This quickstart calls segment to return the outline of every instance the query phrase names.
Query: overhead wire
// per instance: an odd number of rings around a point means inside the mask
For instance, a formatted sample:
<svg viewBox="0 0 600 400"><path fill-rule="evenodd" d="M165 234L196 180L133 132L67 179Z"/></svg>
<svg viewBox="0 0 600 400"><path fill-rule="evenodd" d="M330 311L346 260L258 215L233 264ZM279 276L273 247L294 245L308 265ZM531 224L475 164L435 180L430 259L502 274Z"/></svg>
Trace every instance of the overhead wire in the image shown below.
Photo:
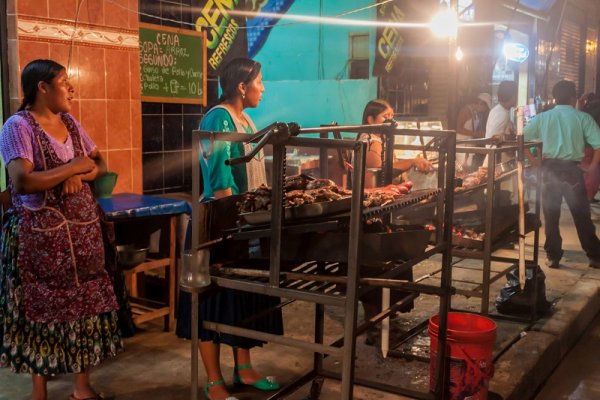
<svg viewBox="0 0 600 400"><path fill-rule="evenodd" d="M230 13L234 15L244 16L253 18L258 16L261 17L270 17L278 20L287 19L295 19L295 21L256 26L241 26L237 29L261 29L294 25L313 23L329 23L367 25L376 25L372 21L352 20L343 20L333 21L338 18L353 14L386 4L395 0L383 0L377 3L344 12L336 14L330 17L320 17L272 13L268 13L248 11L238 11L232 10ZM138 15L162 21L185 25L197 28L197 24L159 16L132 9L114 0L105 0L108 2L128 11L137 13ZM218 25L212 24L204 24L199 27L206 28L218 28Z"/></svg>
<svg viewBox="0 0 600 400"><path fill-rule="evenodd" d="M75 36L77 32L77 29L79 21L81 6L84 0L78 0L76 7L76 15L75 13L73 32L72 32L70 41L68 57L67 62L67 73L69 73L70 75L73 47L74 49L74 44Z"/></svg>

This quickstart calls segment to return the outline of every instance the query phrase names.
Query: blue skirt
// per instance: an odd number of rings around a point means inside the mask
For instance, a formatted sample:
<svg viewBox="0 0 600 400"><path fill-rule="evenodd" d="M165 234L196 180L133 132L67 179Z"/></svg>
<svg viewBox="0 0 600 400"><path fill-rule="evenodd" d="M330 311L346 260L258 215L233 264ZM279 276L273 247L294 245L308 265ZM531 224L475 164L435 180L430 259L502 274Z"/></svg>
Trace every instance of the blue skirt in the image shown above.
<svg viewBox="0 0 600 400"><path fill-rule="evenodd" d="M207 296L201 296L199 310L199 337L201 341L211 341L245 349L261 346L264 342L248 338L216 332L211 330L204 329L202 325L204 320L210 321L278 335L283 335L283 325L281 308L277 308L269 312L265 311L280 304L280 298L231 289L222 289ZM176 335L182 338L191 339L191 295L184 291L180 292L177 319ZM261 315L257 318L251 318L257 314Z"/></svg>

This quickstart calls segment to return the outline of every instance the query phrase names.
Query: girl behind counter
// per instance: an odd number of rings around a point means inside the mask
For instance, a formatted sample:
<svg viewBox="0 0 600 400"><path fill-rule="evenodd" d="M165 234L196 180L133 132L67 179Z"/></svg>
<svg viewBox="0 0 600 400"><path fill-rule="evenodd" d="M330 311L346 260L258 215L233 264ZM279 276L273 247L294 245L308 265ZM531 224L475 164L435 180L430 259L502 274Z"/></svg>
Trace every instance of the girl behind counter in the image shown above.
<svg viewBox="0 0 600 400"><path fill-rule="evenodd" d="M278 298L230 289L223 289L201 302L200 308L199 329L200 342L199 349L207 374L208 382L205 387L205 396L211 400L232 399L225 385L220 366L220 344L227 344L233 348L235 364L233 381L237 384L250 385L260 390L277 390L279 386L272 377L265 378L253 369L250 356L250 348L264 344L259 341L203 329L202 322L206 320L232 325L236 325L254 315L280 303ZM236 58L224 67L220 75L220 85L223 93L217 106L212 108L201 121L200 130L247 133L254 133L256 129L251 119L243 110L257 107L264 91L260 63L244 58ZM217 199L245 192L266 183L266 176L262 151L249 163L232 166L225 165L225 159L240 157L252 149L250 144L215 142L212 155L200 160L204 185L204 200ZM252 321L243 327L250 329L281 335L283 331L281 310L279 309ZM190 316L191 312L190 294L182 293L178 317L177 336L191 338ZM207 149L211 146L207 140L203 147Z"/></svg>
<svg viewBox="0 0 600 400"><path fill-rule="evenodd" d="M394 113L393 109L389 103L382 99L376 99L368 102L363 112L362 123L364 125L383 124L386 120L394 119ZM383 138L381 134L367 133L363 133L358 136L358 140L363 141L367 143L366 167L369 169L381 169L383 165ZM431 163L422 157L418 156L414 158L404 159L395 159L393 162L393 169L402 172L406 171L413 167L421 171L429 171L431 168ZM366 188L377 186L376 180L370 179L368 175L365 184Z"/></svg>
<svg viewBox="0 0 600 400"><path fill-rule="evenodd" d="M381 124L388 120L394 119L394 111L387 101L380 99L376 99L368 102L364 109L362 123L366 125ZM366 164L367 168L376 168L380 170L383 165L383 137L379 134L368 134L364 133L359 135L358 140L364 141L368 144L366 160ZM369 320L377 315L382 309L382 289L374 289L361 296L360 300L363 304L365 320ZM407 159L395 159L393 165L395 170L402 172L406 171L413 167L421 171L429 171L431 168L431 162L419 156L418 157ZM391 304L397 303L410 293L395 290L390 290ZM365 343L369 345L376 345L378 340L376 328L372 328L367 333ZM365 187L367 188L383 184L375 180L371 179L367 176L365 180ZM409 312L414 306L413 300L407 302L398 312ZM412 281L412 270L408 270L397 278ZM385 269L378 269L369 267L368 272L377 276L385 272Z"/></svg>
<svg viewBox="0 0 600 400"><path fill-rule="evenodd" d="M9 367L16 373L32 374L32 400L47 399L46 381L50 375L74 373L74 388L69 400L106 398L94 392L89 381L89 369L122 350L122 342L115 311L118 307L111 281L105 268L105 257L99 207L92 195L89 184L105 167L103 159L89 136L69 113L74 91L64 67L52 60L34 60L23 69L21 81L24 98L19 111L7 120L0 136L0 151L7 165L12 206L6 213L2 233L2 256L0 270L0 367Z"/></svg>

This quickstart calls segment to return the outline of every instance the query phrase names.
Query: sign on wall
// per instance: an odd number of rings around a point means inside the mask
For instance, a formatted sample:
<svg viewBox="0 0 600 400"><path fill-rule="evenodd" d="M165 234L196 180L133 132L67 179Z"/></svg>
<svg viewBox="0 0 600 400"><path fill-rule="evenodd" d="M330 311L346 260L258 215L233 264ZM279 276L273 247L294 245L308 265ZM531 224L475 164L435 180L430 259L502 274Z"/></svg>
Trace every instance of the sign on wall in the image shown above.
<svg viewBox="0 0 600 400"><path fill-rule="evenodd" d="M199 6L193 8L194 11L198 13L195 22L197 31L204 32L206 36L207 58L207 66L208 72L211 76L218 75L219 68L233 58L242 57L247 57L248 53L247 37L245 28L246 24L245 4L245 0L199 0Z"/></svg>
<svg viewBox="0 0 600 400"><path fill-rule="evenodd" d="M294 2L294 0L263 0L263 2L256 2L252 11L258 13L264 13L264 15L258 15L252 18L246 20L247 25L248 49L249 57L254 57L260 50L268 37L271 30L280 19L276 17L287 12Z"/></svg>
<svg viewBox="0 0 600 400"><path fill-rule="evenodd" d="M190 30L174 28L144 23L140 23L139 33L140 49L140 64L142 101L151 102L199 104L206 105L206 47L203 33Z"/></svg>
<svg viewBox="0 0 600 400"><path fill-rule="evenodd" d="M373 76L384 76L390 74L398 65L400 52L404 43L405 39L398 27L381 25L377 27L376 40L376 54L373 72ZM382 3L377 8L377 21L383 24L391 22L403 22L405 19L405 12L401 9L400 4L396 1Z"/></svg>

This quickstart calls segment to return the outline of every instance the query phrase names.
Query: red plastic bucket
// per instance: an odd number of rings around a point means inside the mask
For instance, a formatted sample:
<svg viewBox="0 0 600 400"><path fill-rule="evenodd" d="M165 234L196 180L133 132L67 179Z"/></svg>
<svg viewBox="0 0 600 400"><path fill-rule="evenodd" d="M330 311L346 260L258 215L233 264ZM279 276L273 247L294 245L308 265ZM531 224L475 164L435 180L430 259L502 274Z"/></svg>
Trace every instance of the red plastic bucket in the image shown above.
<svg viewBox="0 0 600 400"><path fill-rule="evenodd" d="M448 397L453 400L483 400L487 399L489 379L494 375L492 354L496 338L496 323L490 319L476 314L454 312L448 313L446 357L450 357ZM439 314L429 318L430 354L430 390L435 391L439 322Z"/></svg>

